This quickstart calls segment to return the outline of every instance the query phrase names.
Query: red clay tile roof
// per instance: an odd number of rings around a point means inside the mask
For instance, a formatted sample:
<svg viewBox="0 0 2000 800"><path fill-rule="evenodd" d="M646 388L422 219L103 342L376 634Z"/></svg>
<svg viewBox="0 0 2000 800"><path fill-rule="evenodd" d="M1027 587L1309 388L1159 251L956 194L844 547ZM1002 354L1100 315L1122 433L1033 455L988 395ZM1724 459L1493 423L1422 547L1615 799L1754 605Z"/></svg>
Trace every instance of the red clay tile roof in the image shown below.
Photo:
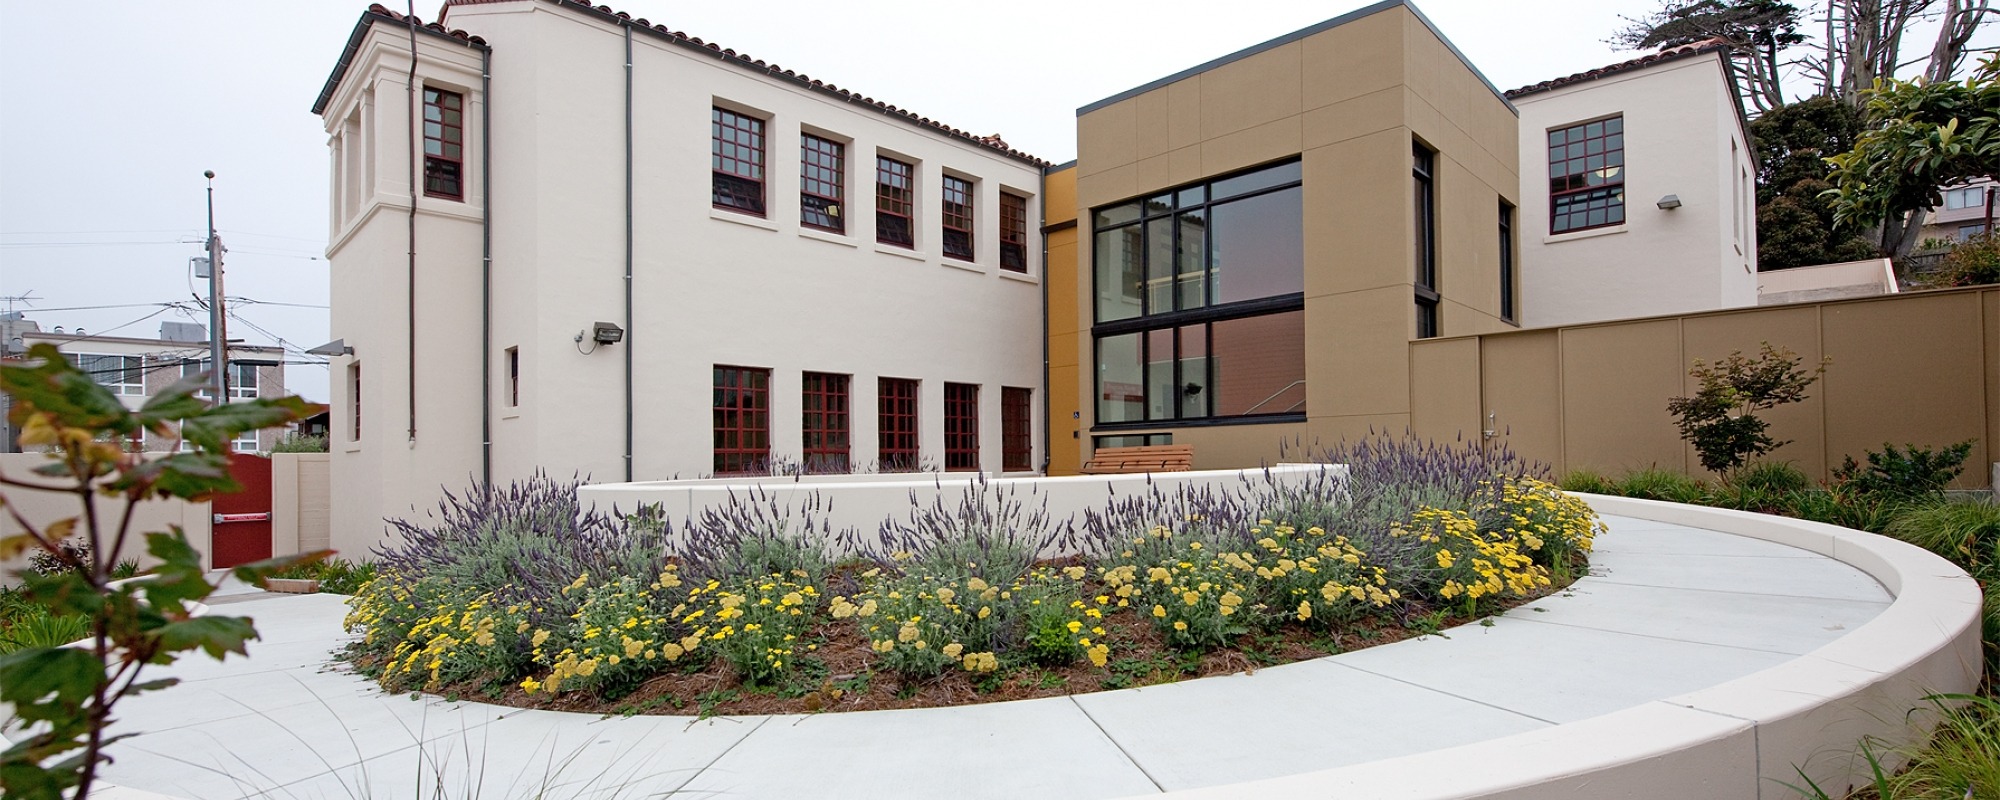
<svg viewBox="0 0 2000 800"><path fill-rule="evenodd" d="M704 51L728 63L853 103L871 108L886 115L995 151L1038 167L1047 167L1050 162L1012 148L997 134L982 136L958 129L915 113L779 66L689 35L683 32L673 31L662 25L654 25L644 18L634 19L627 13L575 0L546 0L563 7L578 9L610 21L633 25L635 30L648 32L681 46ZM445 18L452 6L503 1L499 0L446 0L439 14ZM428 26L442 32L446 29L435 24ZM393 18L400 21L401 17L390 12ZM371 6L371 13L382 7Z"/></svg>
<svg viewBox="0 0 2000 800"><path fill-rule="evenodd" d="M1516 98L1577 84L1697 54L1729 49L1731 45L1726 39L1716 37L1683 45L1664 48L1658 52L1611 65L1542 82L1505 92L1505 96L1511 100Z"/></svg>

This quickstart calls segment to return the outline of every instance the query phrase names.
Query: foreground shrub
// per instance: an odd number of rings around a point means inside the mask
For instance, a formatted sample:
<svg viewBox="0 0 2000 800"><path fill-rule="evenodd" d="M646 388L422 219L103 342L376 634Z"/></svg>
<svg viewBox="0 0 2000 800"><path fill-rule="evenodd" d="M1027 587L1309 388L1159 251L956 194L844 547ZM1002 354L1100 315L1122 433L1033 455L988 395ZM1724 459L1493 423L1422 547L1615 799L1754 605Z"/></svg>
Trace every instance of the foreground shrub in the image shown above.
<svg viewBox="0 0 2000 800"><path fill-rule="evenodd" d="M1569 471L1558 483L1564 491L1598 494L1617 494L1617 486L1615 482L1596 471L1585 469Z"/></svg>
<svg viewBox="0 0 2000 800"><path fill-rule="evenodd" d="M1707 489L1700 481L1676 471L1654 467L1630 473L1616 483L1615 493L1622 496L1692 504L1701 503L1707 496Z"/></svg>
<svg viewBox="0 0 2000 800"><path fill-rule="evenodd" d="M1839 492L1897 499L1912 499L1941 494L1962 471L1964 462L1974 442L1968 440L1935 450L1911 444L1900 449L1886 442L1882 451L1867 451L1865 468L1847 456L1834 473L1834 484Z"/></svg>
<svg viewBox="0 0 2000 800"><path fill-rule="evenodd" d="M1806 389L1823 374L1830 359L1824 360L1816 370L1802 370L1800 357L1788 348L1775 347L1766 341L1757 357L1745 357L1739 350L1711 365L1697 358L1688 374L1700 382L1700 389L1692 396L1671 398L1666 410L1675 416L1682 438L1694 446L1704 467L1714 472L1728 474L1752 458L1771 452L1789 442L1773 439L1768 433L1768 423L1756 413L1807 399Z"/></svg>
<svg viewBox="0 0 2000 800"><path fill-rule="evenodd" d="M1730 487L1746 490L1755 490L1777 495L1809 489L1813 486L1813 480L1801 470L1789 462L1759 462L1746 465L1726 477L1725 484Z"/></svg>
<svg viewBox="0 0 2000 800"><path fill-rule="evenodd" d="M534 629L527 642L533 663L547 669L542 678L527 678L519 684L527 693L590 690L605 698L622 697L661 669L664 664L677 661L701 644L701 634L690 632L685 614L696 591L685 588L674 567L668 566L649 582L634 576L621 576L594 583L588 574L580 575L561 592L576 598L577 609L566 624Z"/></svg>

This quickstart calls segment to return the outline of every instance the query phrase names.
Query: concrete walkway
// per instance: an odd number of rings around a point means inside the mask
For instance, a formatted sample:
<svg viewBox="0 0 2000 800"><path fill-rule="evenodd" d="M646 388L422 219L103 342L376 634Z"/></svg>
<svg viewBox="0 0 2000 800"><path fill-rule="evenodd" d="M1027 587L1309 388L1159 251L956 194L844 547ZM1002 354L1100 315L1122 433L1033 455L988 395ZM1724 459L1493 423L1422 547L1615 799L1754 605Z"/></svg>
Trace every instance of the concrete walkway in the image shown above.
<svg viewBox="0 0 2000 800"><path fill-rule="evenodd" d="M1785 545L1660 522L1610 516L1589 576L1565 593L1514 610L1491 626L1469 625L1436 636L1240 675L1070 697L938 709L697 720L686 717L611 718L385 694L328 661L329 650L341 643L342 597L278 596L227 603L216 612L254 617L263 636L246 659L191 658L151 674L182 677L182 686L125 701L115 730L140 734L116 744L106 778L125 787L185 798L576 797L732 796L750 798L837 797L1108 798L1229 784L1425 752L1574 722L1723 683L1779 664L1828 643L1882 613L1892 597L1869 575L1832 559Z"/></svg>

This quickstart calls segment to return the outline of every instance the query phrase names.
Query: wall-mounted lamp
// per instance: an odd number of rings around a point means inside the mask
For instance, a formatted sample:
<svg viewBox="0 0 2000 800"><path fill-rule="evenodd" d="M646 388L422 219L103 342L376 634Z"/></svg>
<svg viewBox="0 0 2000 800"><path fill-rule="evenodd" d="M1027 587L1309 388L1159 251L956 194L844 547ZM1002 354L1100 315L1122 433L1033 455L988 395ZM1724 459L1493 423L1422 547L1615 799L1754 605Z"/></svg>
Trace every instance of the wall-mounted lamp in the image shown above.
<svg viewBox="0 0 2000 800"><path fill-rule="evenodd" d="M1675 194L1668 194L1655 203L1660 210L1670 210L1681 207L1682 203L1679 197Z"/></svg>
<svg viewBox="0 0 2000 800"><path fill-rule="evenodd" d="M619 326L608 322L595 322L593 328L592 338L598 344L603 345L614 344L622 340L624 332Z"/></svg>
<svg viewBox="0 0 2000 800"><path fill-rule="evenodd" d="M337 339L310 349L306 353L329 357L354 354L354 347L344 345L344 339Z"/></svg>

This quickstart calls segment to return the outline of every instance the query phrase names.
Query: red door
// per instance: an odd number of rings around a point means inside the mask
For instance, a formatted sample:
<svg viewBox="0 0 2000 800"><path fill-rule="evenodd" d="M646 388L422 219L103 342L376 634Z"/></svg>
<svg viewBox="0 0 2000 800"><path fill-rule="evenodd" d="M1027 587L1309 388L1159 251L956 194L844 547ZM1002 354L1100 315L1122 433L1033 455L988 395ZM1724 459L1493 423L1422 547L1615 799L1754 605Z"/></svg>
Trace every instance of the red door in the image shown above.
<svg viewBox="0 0 2000 800"><path fill-rule="evenodd" d="M230 475L243 487L240 492L215 496L213 500L213 567L223 569L268 558L272 556L272 538L270 516L272 505L272 468L270 459L247 453L238 453L230 455Z"/></svg>

